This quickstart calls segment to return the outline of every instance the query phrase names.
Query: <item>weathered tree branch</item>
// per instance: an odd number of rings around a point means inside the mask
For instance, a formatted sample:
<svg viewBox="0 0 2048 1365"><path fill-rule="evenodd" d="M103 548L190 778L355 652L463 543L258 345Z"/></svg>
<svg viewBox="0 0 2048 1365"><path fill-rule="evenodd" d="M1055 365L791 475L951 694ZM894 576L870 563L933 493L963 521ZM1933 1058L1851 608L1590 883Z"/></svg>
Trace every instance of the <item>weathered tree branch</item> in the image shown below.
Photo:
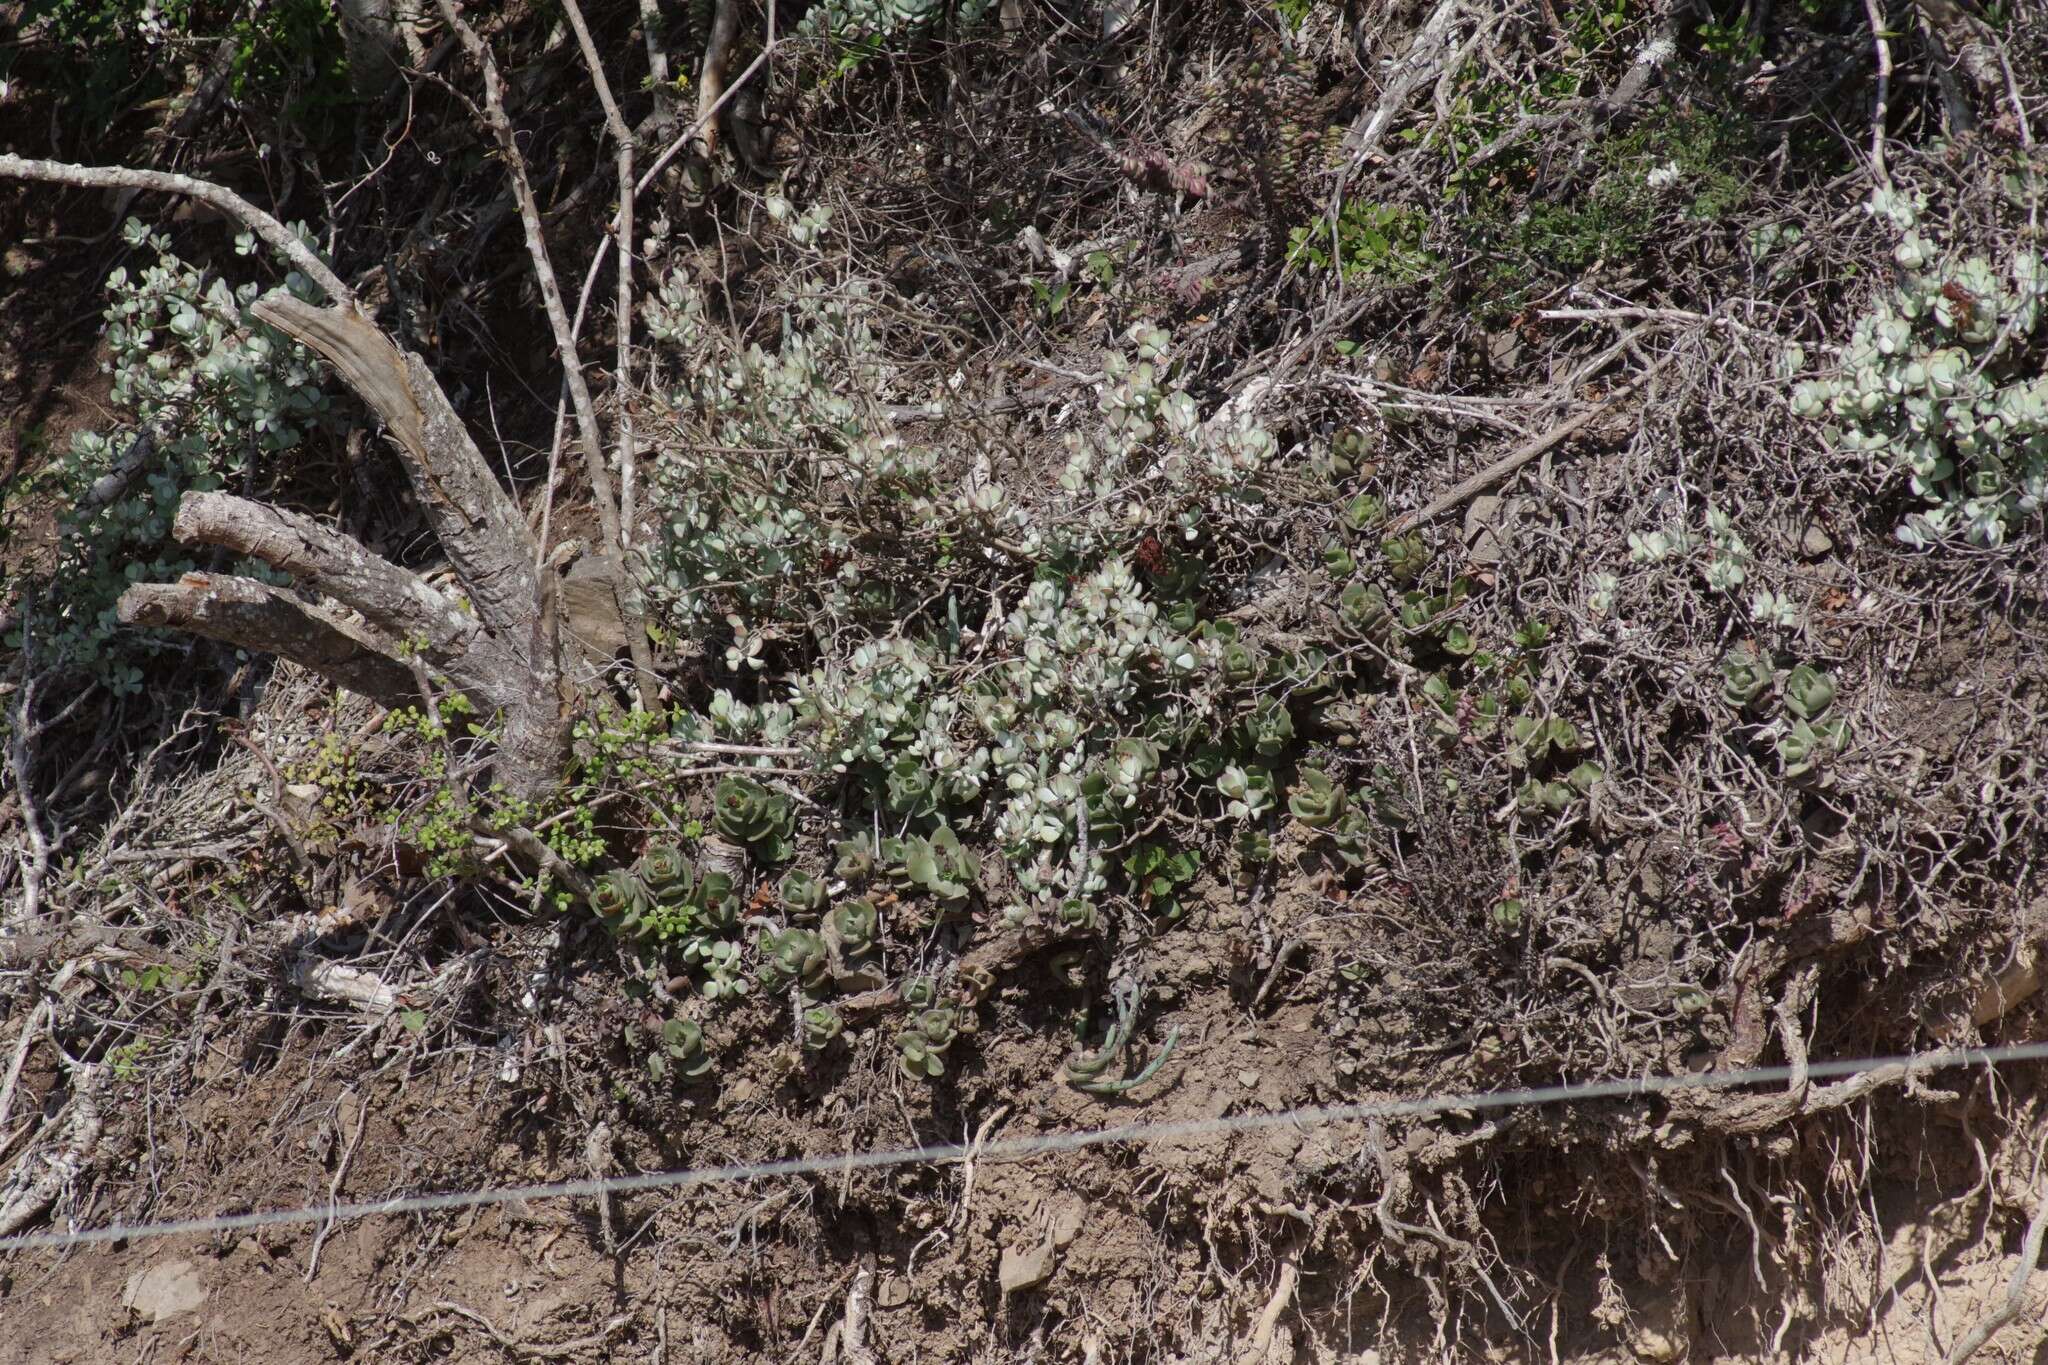
<svg viewBox="0 0 2048 1365"><path fill-rule="evenodd" d="M615 99L592 36L576 0L563 0L566 16L574 30L614 142L619 204L614 224L617 251L616 350L615 391L624 391L631 382L631 339L633 308L634 137ZM636 455L631 405L619 402L616 429L619 501L619 552L630 550L635 520Z"/></svg>
<svg viewBox="0 0 2048 1365"><path fill-rule="evenodd" d="M193 573L172 584L134 584L123 593L116 610L123 624L177 629L238 646L275 653L390 708L416 704L419 699L412 671L392 655L392 644L292 597L288 592L253 579Z"/></svg>
<svg viewBox="0 0 2048 1365"><path fill-rule="evenodd" d="M417 494L447 557L486 628L501 632L530 624L539 595L533 548L515 504L494 475L430 371L418 357L403 352L381 331L362 317L273 293L254 305L256 315L325 357L347 384L385 423L402 451Z"/></svg>
<svg viewBox="0 0 2048 1365"><path fill-rule="evenodd" d="M221 546L260 560L294 577L297 582L359 612L383 634L400 641L423 640L438 667L466 652L479 624L439 589L307 516L222 493L189 493L181 501L172 532L180 542Z"/></svg>
<svg viewBox="0 0 2048 1365"><path fill-rule="evenodd" d="M500 723L498 777L517 795L535 797L559 781L570 747L557 644L534 544L508 491L501 486L426 363L401 349L367 317L350 287L279 221L226 188L164 172L87 167L0 154L0 175L86 187L146 189L188 195L217 208L255 232L337 302L323 308L276 290L253 306L252 313L320 354L391 432L421 504L469 600L474 620L412 576L307 519L231 498L197 497L180 519L180 536L239 548L299 575L304 583L363 613L366 629L253 580L192 574L176 585L138 585L123 596L118 613L129 624L176 627L252 650L277 653L389 706L419 700L416 664L429 661ZM520 203L560 341L567 336L524 170L504 119L500 81L483 51L496 125L505 132ZM590 439L600 511L613 544L618 543L618 519L572 342L564 355ZM643 628L634 649L643 688L651 696L651 664ZM401 658L405 644L424 636L429 653L409 661ZM461 25L466 41L482 48L474 32Z"/></svg>
<svg viewBox="0 0 2048 1365"><path fill-rule="evenodd" d="M355 294L332 269L278 220L227 188L177 173L112 167L92 167L0 153L0 176L89 188L126 188L179 194L201 201L241 223L284 256L303 275L320 287L335 303L354 309L359 305Z"/></svg>
<svg viewBox="0 0 2048 1365"><path fill-rule="evenodd" d="M716 149L718 126L717 114L726 102L726 74L731 51L738 32L738 5L735 0L718 0L700 68L697 105L697 125L702 155L709 157Z"/></svg>
<svg viewBox="0 0 2048 1365"><path fill-rule="evenodd" d="M651 125L657 137L666 136L674 121L672 102L672 85L667 52L664 43L663 23L655 0L637 0L640 17L643 40L647 55L654 110Z"/></svg>

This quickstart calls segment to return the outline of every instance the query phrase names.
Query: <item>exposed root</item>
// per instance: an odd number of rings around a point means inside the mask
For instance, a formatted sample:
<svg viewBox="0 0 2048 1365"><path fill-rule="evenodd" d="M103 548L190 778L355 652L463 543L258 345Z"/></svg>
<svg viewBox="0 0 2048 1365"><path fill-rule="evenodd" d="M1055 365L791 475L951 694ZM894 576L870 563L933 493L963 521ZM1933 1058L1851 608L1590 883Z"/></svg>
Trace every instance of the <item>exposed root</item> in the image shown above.
<svg viewBox="0 0 2048 1365"><path fill-rule="evenodd" d="M2048 1233L2048 1197L2040 1197L2025 1234L2018 1262L2015 1267L2005 1297L1995 1310L1977 1323L1956 1345L1947 1358L1947 1365L1963 1365L1999 1331L2019 1317L2027 1305L2029 1283L2037 1268L2044 1238Z"/></svg>
<svg viewBox="0 0 2048 1365"><path fill-rule="evenodd" d="M0 1237L13 1235L47 1210L60 1193L83 1173L94 1152L102 1130L102 1116L94 1093L100 1068L87 1064L68 1065L73 1087L68 1117L62 1130L46 1146L28 1151L16 1164L4 1186L0 1186Z"/></svg>

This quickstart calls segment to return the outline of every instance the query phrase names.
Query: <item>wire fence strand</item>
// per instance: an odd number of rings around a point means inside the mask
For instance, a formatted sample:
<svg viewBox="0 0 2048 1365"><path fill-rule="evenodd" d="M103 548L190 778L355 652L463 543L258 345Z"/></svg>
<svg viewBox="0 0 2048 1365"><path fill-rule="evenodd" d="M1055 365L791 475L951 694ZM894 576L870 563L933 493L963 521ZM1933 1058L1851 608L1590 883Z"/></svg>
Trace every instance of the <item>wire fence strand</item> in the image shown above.
<svg viewBox="0 0 2048 1365"><path fill-rule="evenodd" d="M2048 1041L1993 1047L1951 1049L1873 1058L1813 1062L1801 1069L1781 1065L1675 1076L1628 1078L1478 1093L1394 1099L1175 1121L1148 1122L967 1144L947 1143L536 1184L397 1195L378 1200L314 1205L0 1238L0 1251L50 1249L179 1236L202 1236L258 1228L345 1221L557 1198L589 1198L797 1176L831 1175L907 1165L1007 1161L1091 1148L1238 1135L1262 1130L1526 1108L1576 1102L1643 1099L1683 1092L1725 1090L1767 1085L1806 1085L1813 1081L1891 1071L1901 1080L1940 1070L2048 1060Z"/></svg>

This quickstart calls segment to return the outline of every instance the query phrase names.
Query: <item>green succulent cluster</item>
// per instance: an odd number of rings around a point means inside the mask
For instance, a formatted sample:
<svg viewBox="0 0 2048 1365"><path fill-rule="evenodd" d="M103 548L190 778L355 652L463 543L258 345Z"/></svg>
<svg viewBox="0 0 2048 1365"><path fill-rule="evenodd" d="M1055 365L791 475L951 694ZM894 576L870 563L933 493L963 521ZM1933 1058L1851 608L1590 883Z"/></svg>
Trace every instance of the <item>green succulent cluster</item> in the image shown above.
<svg viewBox="0 0 2048 1365"><path fill-rule="evenodd" d="M1826 759L1842 752L1849 745L1850 729L1846 718L1833 713L1838 687L1833 675L1805 663L1785 671L1778 693L1778 718L1771 724L1776 733L1775 749L1787 777L1797 777L1812 771ZM1722 657L1722 701L1738 711L1758 710L1779 678L1769 652L1737 647Z"/></svg>
<svg viewBox="0 0 2048 1365"><path fill-rule="evenodd" d="M1321 769L1305 768L1299 773L1297 784L1290 793L1287 804L1290 815L1303 824L1318 830L1329 829L1341 819L1346 809L1345 789Z"/></svg>
<svg viewBox="0 0 2048 1365"><path fill-rule="evenodd" d="M1526 815L1561 816L1579 799L1587 796L1605 774L1599 764L1588 761L1572 762L1587 745L1576 726L1558 716L1543 717L1522 715L1511 718L1508 726L1510 764L1528 774L1517 792L1517 807Z"/></svg>
<svg viewBox="0 0 2048 1365"><path fill-rule="evenodd" d="M1972 544L1997 547L2023 522L2037 517L2048 498L2048 376L2042 375L2033 344L2048 296L2048 265L2035 247L2021 247L2002 271L1983 256L1952 260L1922 228L1925 198L1905 191L1879 190L1869 207L1900 233L1894 257L1902 278L1874 310L1857 321L1834 376L1799 382L1792 390L1791 407L1796 416L1822 423L1829 447L1877 468L1902 472L1924 507L1906 516L1896 533L1907 544L1926 548L1958 535ZM1805 363L1797 347L1788 358L1794 371Z"/></svg>
<svg viewBox="0 0 2048 1365"><path fill-rule="evenodd" d="M1391 639L1395 620L1394 613L1384 593L1378 586L1355 579L1344 587L1337 598L1336 616L1340 635L1352 640L1385 643ZM1348 554L1344 562L1349 563Z"/></svg>
<svg viewBox="0 0 2048 1365"><path fill-rule="evenodd" d="M904 1074L914 1079L936 1078L944 1073L943 1056L962 1031L963 1013L952 1006L936 1005L919 1010L911 1025L898 1034L899 1064Z"/></svg>
<svg viewBox="0 0 2048 1365"><path fill-rule="evenodd" d="M751 987L741 946L729 937L740 923L744 906L729 872L693 866L677 846L656 842L630 867L613 869L595 879L590 901L591 911L614 936L664 953L675 952L686 969L698 975L698 991L710 1001L745 996Z"/></svg>
<svg viewBox="0 0 2048 1365"><path fill-rule="evenodd" d="M746 973L741 946L734 940L699 934L685 941L682 954L685 965L700 974L698 989L705 998L713 1000L736 998L750 993L752 982Z"/></svg>
<svg viewBox="0 0 2048 1365"><path fill-rule="evenodd" d="M872 951L878 944L881 932L879 913L872 900L862 898L844 902L835 907L827 917L831 933L840 946L842 952L849 957L859 957Z"/></svg>
<svg viewBox="0 0 2048 1365"><path fill-rule="evenodd" d="M590 909L610 932L621 938L668 943L684 941L704 931L730 928L737 920L738 902L730 876L718 871L697 872L676 846L654 843L632 867L615 869L596 878Z"/></svg>
<svg viewBox="0 0 2048 1365"><path fill-rule="evenodd" d="M861 835L837 844L836 873L851 884L881 883L904 895L924 894L939 902L942 911L954 909L967 898L980 872L980 858L966 848L951 827L940 825L928 835L885 836L877 842Z"/></svg>
<svg viewBox="0 0 2048 1365"><path fill-rule="evenodd" d="M787 795L773 791L751 778L735 775L720 780L714 792L714 823L721 835L746 845L760 857L771 862L786 860L794 851L795 818L793 802Z"/></svg>
<svg viewBox="0 0 2048 1365"><path fill-rule="evenodd" d="M838 1010L829 1006L815 1006L804 1010L801 1020L804 1047L811 1051L823 1051L844 1032L844 1021Z"/></svg>
<svg viewBox="0 0 2048 1365"><path fill-rule="evenodd" d="M643 1022L626 1026L626 1039L629 1049L643 1054L650 1076L657 1081L663 1080L672 1070L683 1076L691 1078L702 1076L712 1068L712 1060L705 1048L701 1028L695 1021L673 1017L665 1019L655 1016Z"/></svg>
<svg viewBox="0 0 2048 1365"><path fill-rule="evenodd" d="M907 435L879 421L880 405L839 401L880 389L877 311L859 292L806 274L800 257L791 281L815 286L826 313L795 308L775 354L713 337L712 311L689 284L664 285L656 309L687 358L676 410L689 413L679 446L813 452L802 461L769 455L748 470L680 454L657 486L674 562L689 561L671 596L670 626L734 611L753 621L769 582L793 598L766 617L819 648L817 665L793 676L760 673L761 703L720 702L716 737L801 747L847 822L824 874L793 870L778 886L788 922L760 945L768 983L824 986L856 956L880 970L887 928L960 918L982 886L1006 890L990 922L1067 930L1051 969L1075 981L1090 978L1098 939L1133 923L1133 911L1168 918L1190 912L1209 861L1230 845L1253 868L1305 835L1339 878L1411 837L1426 801L1409 772L1367 757L1397 696L1423 718L1448 757L1483 747L1463 771L1515 774L1501 789L1458 798L1495 812L1525 782L1536 807L1570 806L1599 774L1535 683L1550 629L1529 621L1489 648L1471 581L1446 574L1425 531L1390 532L1362 432L1289 450L1245 408L1227 404L1206 415L1177 379L1169 336L1140 325L1103 362L1095 408L1069 424L1058 484L1023 506L936 422ZM1244 569L1271 562L1280 581L1310 575L1336 616L1321 638L1281 632L1268 613L1245 611ZM954 1000L920 979L900 988L914 1019L900 1048L907 1073L931 1076L965 1018L927 1012L969 1009L994 982ZM761 806L767 790L750 782L749 799L713 817L725 837L780 855L794 812ZM1326 509L1329 539L1306 564L1275 562L1271 525L1291 504ZM861 606L865 584L886 578L888 611ZM985 879L972 850L994 848L1008 866ZM861 526L859 544L832 539L828 526ZM970 471L942 486L938 469Z"/></svg>
<svg viewBox="0 0 2048 1365"><path fill-rule="evenodd" d="M1302 767L1287 798L1288 815L1318 835L1329 852L1346 867L1359 867L1371 860L1373 817L1369 808L1353 801L1344 784L1322 768ZM1246 856L1247 863L1263 861L1270 857L1270 843L1262 850L1267 858Z"/></svg>
<svg viewBox="0 0 2048 1365"><path fill-rule="evenodd" d="M809 37L827 37L840 44L854 44L871 50L878 45L929 29L949 16L964 29L982 23L994 7L994 0L958 0L958 4L948 4L946 0L825 0L806 12L797 29Z"/></svg>
<svg viewBox="0 0 2048 1365"><path fill-rule="evenodd" d="M1540 620L1525 620L1516 627L1505 645L1489 645L1449 615L1470 591L1464 580L1454 580L1446 593L1429 598L1405 593L1401 608L1403 636L1411 658L1427 670L1418 687L1424 716L1446 745L1497 741L1510 771L1519 775L1515 805L1524 815L1562 816L1605 775L1598 764L1576 759L1586 742L1567 719L1541 711L1535 682L1534 661L1551 642L1551 628ZM1362 794L1376 821L1394 830L1409 826L1414 802L1405 782L1382 764ZM1365 824L1355 811L1342 817L1332 836L1333 846L1345 863L1356 867L1366 860Z"/></svg>
<svg viewBox="0 0 2048 1365"><path fill-rule="evenodd" d="M827 887L821 879L801 869L792 869L783 875L778 885L778 895L785 908L794 916L809 917L823 914L829 902Z"/></svg>
<svg viewBox="0 0 2048 1365"><path fill-rule="evenodd" d="M807 991L817 991L827 982L831 959L823 938L815 932L795 926L777 932L763 931L758 946L761 963L758 978L764 991L773 994L798 985Z"/></svg>
<svg viewBox="0 0 2048 1365"><path fill-rule="evenodd" d="M1226 815L1239 820L1255 820L1270 812L1276 806L1276 790L1271 771L1259 766L1241 766L1233 764L1224 768L1216 780L1216 789L1226 802Z"/></svg>
<svg viewBox="0 0 2048 1365"><path fill-rule="evenodd" d="M1604 771L1597 763L1583 762L1572 768L1561 777L1548 780L1533 776L1526 779L1516 794L1517 807L1524 815L1558 817L1564 815L1576 801L1589 795L1595 786L1604 776Z"/></svg>
<svg viewBox="0 0 2048 1365"><path fill-rule="evenodd" d="M1122 866L1141 908L1168 919L1178 918L1185 910L1180 898L1182 889L1192 882L1201 869L1201 860L1195 849L1173 848L1153 840L1143 840L1122 857ZM1073 927L1093 928L1092 923Z"/></svg>

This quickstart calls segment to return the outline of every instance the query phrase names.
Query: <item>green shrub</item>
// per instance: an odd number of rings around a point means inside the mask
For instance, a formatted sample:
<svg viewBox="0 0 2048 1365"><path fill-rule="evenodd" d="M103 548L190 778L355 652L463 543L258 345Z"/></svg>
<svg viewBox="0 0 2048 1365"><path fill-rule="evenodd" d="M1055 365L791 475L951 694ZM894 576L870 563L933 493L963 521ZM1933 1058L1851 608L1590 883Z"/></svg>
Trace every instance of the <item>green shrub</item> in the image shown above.
<svg viewBox="0 0 2048 1365"><path fill-rule="evenodd" d="M178 641L118 625L114 607L123 590L136 581L168 581L201 566L170 538L180 497L275 473L276 460L330 420L316 358L247 312L261 291L253 282L234 288L171 254L168 237L131 220L123 233L129 246L155 252L156 262L133 274L123 267L109 276L105 337L112 377L109 403L133 415L134 425L105 431L81 431L37 486L58 496L65 507L56 570L41 588L34 623L39 653L44 660L92 674L118 696L138 692L149 658ZM283 578L256 561L242 561L232 571L278 583ZM109 477L131 452L145 456L126 478ZM311 287L293 272L286 283L299 298L313 298ZM94 483L108 478L106 497L94 495ZM244 255L254 251L254 240L243 237ZM6 643L20 647L19 628Z"/></svg>
<svg viewBox="0 0 2048 1365"><path fill-rule="evenodd" d="M1923 507L1906 515L1895 533L1907 544L1925 548L1958 536L1972 544L1996 548L2022 521L2037 518L2048 495L2048 376L2043 376L2039 327L2048 290L2048 266L2033 248L2019 249L2003 273L1981 256L1950 260L1920 225L1925 199L1880 190L1870 209L1899 232L1894 258L1902 277L1873 310L1857 320L1835 376L1804 381L1794 386L1790 405L1797 416L1823 424L1822 437L1834 452L1879 471L1901 473ZM1795 371L1805 360L1797 349L1787 358Z"/></svg>

